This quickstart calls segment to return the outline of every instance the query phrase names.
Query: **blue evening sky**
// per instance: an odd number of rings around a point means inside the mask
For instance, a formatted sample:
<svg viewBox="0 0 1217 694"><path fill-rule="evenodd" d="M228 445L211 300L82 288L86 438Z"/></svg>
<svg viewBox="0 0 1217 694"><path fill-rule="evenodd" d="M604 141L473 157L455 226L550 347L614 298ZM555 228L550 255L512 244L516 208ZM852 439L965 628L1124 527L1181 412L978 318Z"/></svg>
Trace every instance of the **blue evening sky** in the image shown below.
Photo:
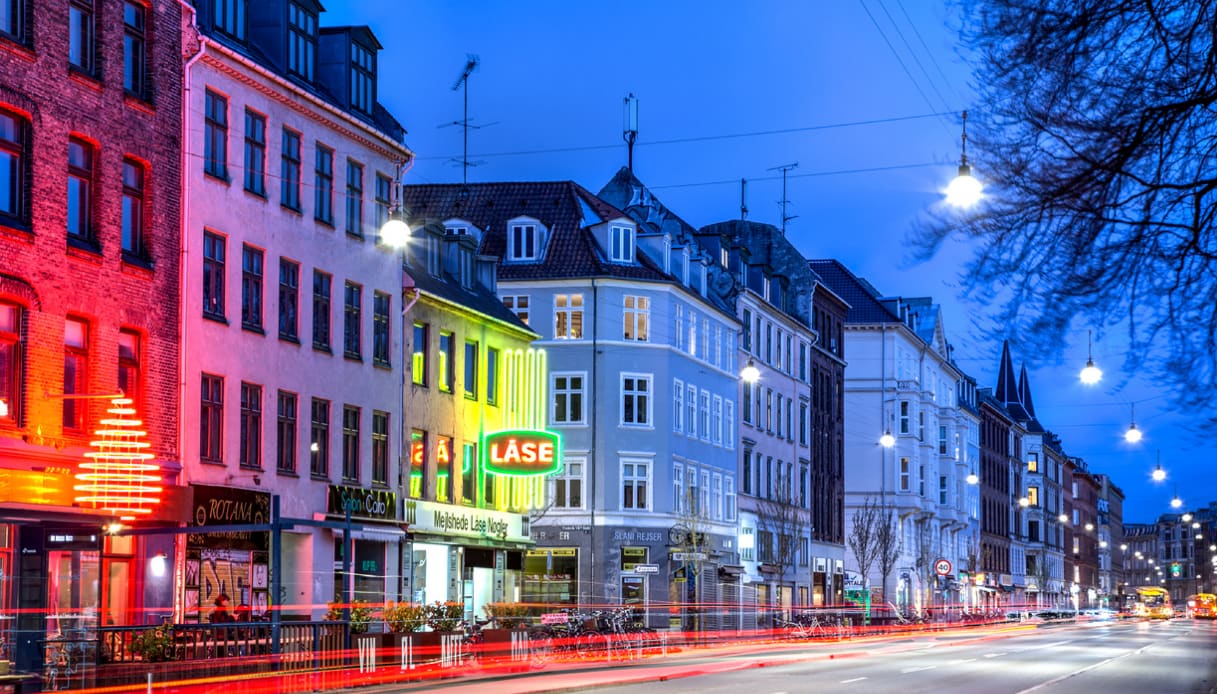
<svg viewBox="0 0 1217 694"><path fill-rule="evenodd" d="M1016 338L988 320L988 308L960 300L956 284L967 247L950 245L928 263L913 263L906 239L911 223L940 199L959 161L960 111L984 108L973 101L969 70L957 41L958 20L946 3L923 0L748 1L692 0L653 2L327 0L322 25L369 24L381 42L379 100L405 125L417 162L404 178L407 183L460 182L462 91L452 89L471 53L481 59L469 82L469 131L469 182L571 179L596 193L627 160L622 134L622 100L630 92L639 98L639 130L634 171L669 207L696 227L740 216L740 178L747 178L748 218L781 225L782 181L775 167L797 163L788 180L788 236L808 258L837 258L887 295L932 296L944 306L947 337L956 345L955 360L985 388L995 385L1001 339L1011 337L1016 365L1026 362L1039 421L1060 435L1067 453L1112 476L1126 495L1125 521L1148 521L1165 512L1176 489L1190 508L1217 499L1217 487L1189 415L1172 411L1161 390L1122 369L1127 340L1119 326L1078 326L1060 355L1020 353ZM1086 328L1095 328L1094 359L1106 373L1098 386L1084 387L1075 376L1086 360ZM1137 423L1147 436L1135 447L1122 439L1134 401ZM1158 451L1170 477L1159 485L1149 479ZM877 437L880 432L858 431L846 423L848 437Z"/></svg>

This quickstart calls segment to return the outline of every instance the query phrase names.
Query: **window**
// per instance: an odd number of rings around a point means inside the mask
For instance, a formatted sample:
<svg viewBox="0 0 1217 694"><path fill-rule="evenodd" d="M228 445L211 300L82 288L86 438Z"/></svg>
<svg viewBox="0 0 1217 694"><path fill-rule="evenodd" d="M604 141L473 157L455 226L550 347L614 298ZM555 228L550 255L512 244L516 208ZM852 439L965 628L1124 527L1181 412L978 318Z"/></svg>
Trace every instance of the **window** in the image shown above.
<svg viewBox="0 0 1217 694"><path fill-rule="evenodd" d="M899 401L899 426L898 430L900 434L910 434L910 401Z"/></svg>
<svg viewBox="0 0 1217 694"><path fill-rule="evenodd" d="M373 364L380 366L389 367L391 363L391 325L390 321L391 295L381 292L374 292L373 341Z"/></svg>
<svg viewBox="0 0 1217 694"><path fill-rule="evenodd" d="M329 225L333 225L333 149L317 143L315 159L315 201L314 214L316 220Z"/></svg>
<svg viewBox="0 0 1217 694"><path fill-rule="evenodd" d="M735 403L729 399L724 402L724 430L725 436L724 445L729 450L734 450L735 446Z"/></svg>
<svg viewBox="0 0 1217 694"><path fill-rule="evenodd" d="M279 270L279 334L280 338L298 342L298 333L299 279L300 265L293 261L280 257Z"/></svg>
<svg viewBox="0 0 1217 694"><path fill-rule="evenodd" d="M3 0L0 4L0 32L9 38L23 44L27 42L24 19L26 12L26 0Z"/></svg>
<svg viewBox="0 0 1217 694"><path fill-rule="evenodd" d="M0 217L12 222L27 223L29 214L27 183L27 170L30 160L30 145L28 135L28 125L25 120L12 114L0 111ZM2 0L6 3L10 0Z"/></svg>
<svg viewBox="0 0 1217 694"><path fill-rule="evenodd" d="M201 405L200 428L200 459L207 462L223 463L222 445L223 395L223 377L203 373L202 377L200 401Z"/></svg>
<svg viewBox="0 0 1217 694"><path fill-rule="evenodd" d="M741 561L755 561L756 552L755 551L755 529L751 527L743 527L740 531L740 557Z"/></svg>
<svg viewBox="0 0 1217 694"><path fill-rule="evenodd" d="M557 294L555 298L555 326L554 339L582 339L583 305L583 294Z"/></svg>
<svg viewBox="0 0 1217 694"><path fill-rule="evenodd" d="M509 295L502 298L504 304L509 310L513 311L516 315L525 325L529 324L529 295Z"/></svg>
<svg viewBox="0 0 1217 694"><path fill-rule="evenodd" d="M487 351L486 398L488 404L493 405L497 404L497 376L499 357L499 350L488 346Z"/></svg>
<svg viewBox="0 0 1217 694"><path fill-rule="evenodd" d="M332 276L314 269L313 282L313 314L312 339L314 348L329 351L331 331L330 324L331 294Z"/></svg>
<svg viewBox="0 0 1217 694"><path fill-rule="evenodd" d="M440 277L442 272L441 253L441 247L442 243L440 235L427 231L423 231L423 249L428 273L435 277Z"/></svg>
<svg viewBox="0 0 1217 694"><path fill-rule="evenodd" d="M427 358L429 325L423 323L415 322L413 326L412 355L411 365L412 377L412 384L426 387L428 385L427 376Z"/></svg>
<svg viewBox="0 0 1217 694"><path fill-rule="evenodd" d="M377 233L389 219L389 213L392 202L392 179L377 172L375 182L375 217L374 222Z"/></svg>
<svg viewBox="0 0 1217 694"><path fill-rule="evenodd" d="M330 412L331 405L328 400L313 398L311 402L310 459L310 472L313 477L328 478L329 474L330 442L329 437Z"/></svg>
<svg viewBox="0 0 1217 694"><path fill-rule="evenodd" d="M939 475L939 505L945 505L948 503L948 478L944 475Z"/></svg>
<svg viewBox="0 0 1217 694"><path fill-rule="evenodd" d="M224 237L207 231L203 231L203 313L206 317L224 320Z"/></svg>
<svg viewBox="0 0 1217 694"><path fill-rule="evenodd" d="M686 514L686 497L684 483L684 468L682 464L674 462L672 472L673 491L672 507L676 514Z"/></svg>
<svg viewBox="0 0 1217 694"><path fill-rule="evenodd" d="M389 480L389 412L374 410L372 417L372 484L387 485Z"/></svg>
<svg viewBox="0 0 1217 694"><path fill-rule="evenodd" d="M757 532L757 556L759 561L764 562L774 562L774 544L773 539L774 535L771 531L763 530Z"/></svg>
<svg viewBox="0 0 1217 694"><path fill-rule="evenodd" d="M753 383L743 382L743 395L742 399L743 407L742 418L744 423L753 424L753 409L752 405L753 397L753 391L756 387Z"/></svg>
<svg viewBox="0 0 1217 694"><path fill-rule="evenodd" d="M298 426L297 419L297 411L298 399L295 393L280 390L277 397L276 460L276 469L280 472L288 474L295 474L297 467L297 451L296 447Z"/></svg>
<svg viewBox="0 0 1217 694"><path fill-rule="evenodd" d="M11 303L0 303L0 424L17 424L21 419L21 387L24 381L24 361L22 357L23 345L21 325L22 313L21 307Z"/></svg>
<svg viewBox="0 0 1217 694"><path fill-rule="evenodd" d="M697 417L697 398L698 390L695 385L689 384L687 388L685 401L686 413L686 432L689 437L696 438L698 434Z"/></svg>
<svg viewBox="0 0 1217 694"><path fill-rule="evenodd" d="M246 108L245 115L245 146L244 153L245 167L244 186L246 190L257 195L265 197L266 193L265 184L266 117Z"/></svg>
<svg viewBox="0 0 1217 694"><path fill-rule="evenodd" d="M751 352L752 348L752 329L751 325L752 317L752 312L748 309L744 309L742 313L742 349L746 352Z"/></svg>
<svg viewBox="0 0 1217 694"><path fill-rule="evenodd" d="M290 2L288 10L288 70L295 75L311 82L314 77L317 17L296 2Z"/></svg>
<svg viewBox="0 0 1217 694"><path fill-rule="evenodd" d="M362 45L355 43L351 43L351 67L350 98L351 107L356 110L369 115L373 113L375 101L374 89L375 61L374 54Z"/></svg>
<svg viewBox="0 0 1217 694"><path fill-rule="evenodd" d="M676 433L683 433L684 429L684 383L680 380L675 378L673 386L673 431Z"/></svg>
<svg viewBox="0 0 1217 694"><path fill-rule="evenodd" d="M461 503L468 505L476 504L477 476L477 444L468 441L462 445L463 464L461 478Z"/></svg>
<svg viewBox="0 0 1217 694"><path fill-rule="evenodd" d="M242 326L254 330L261 332L263 323L263 267L264 255L263 250L244 245L242 249Z"/></svg>
<svg viewBox="0 0 1217 694"><path fill-rule="evenodd" d="M147 73L145 7L138 2L127 0L124 7L124 89L129 93L142 99L147 97Z"/></svg>
<svg viewBox="0 0 1217 694"><path fill-rule="evenodd" d="M466 341L464 353L464 373L463 386L466 399L476 399L477 395L477 389L479 345L476 341Z"/></svg>
<svg viewBox="0 0 1217 694"><path fill-rule="evenodd" d="M752 450L748 449L744 451L742 461L742 492L746 494L753 494L753 478L755 469L753 459L753 454Z"/></svg>
<svg viewBox="0 0 1217 694"><path fill-rule="evenodd" d="M1039 488L1033 486L1028 488L1027 493L1027 497L1029 501L1029 506L1039 506Z"/></svg>
<svg viewBox="0 0 1217 694"><path fill-rule="evenodd" d="M585 460L581 459L575 460L569 459L564 462L562 473L554 477L554 485L553 504L554 508L574 509L583 509L582 492Z"/></svg>
<svg viewBox="0 0 1217 694"><path fill-rule="evenodd" d="M900 457L899 480L899 489L902 491L910 491L911 487L911 470L909 458L905 457Z"/></svg>
<svg viewBox="0 0 1217 694"><path fill-rule="evenodd" d="M621 380L622 406L621 423L625 425L642 426L650 426L651 422L650 410L651 376L634 374L622 374Z"/></svg>
<svg viewBox="0 0 1217 694"><path fill-rule="evenodd" d="M678 303L674 307L674 328L673 332L675 337L675 348L679 351L684 350L684 315L683 306Z"/></svg>
<svg viewBox="0 0 1217 694"><path fill-rule="evenodd" d="M712 478L711 495L711 500L712 518L715 520L723 520L724 517L723 478L720 473L714 473Z"/></svg>
<svg viewBox="0 0 1217 694"><path fill-rule="evenodd" d="M642 510L649 508L648 497L648 492L650 477L650 465L649 461L625 460L622 464L622 482L623 486L622 501L622 508Z"/></svg>
<svg viewBox="0 0 1217 694"><path fill-rule="evenodd" d="M511 225L508 241L508 260L536 260L538 249L537 229L535 225L529 224Z"/></svg>
<svg viewBox="0 0 1217 694"><path fill-rule="evenodd" d="M711 401L710 392L701 389L699 401L701 438L708 442L711 438Z"/></svg>
<svg viewBox="0 0 1217 694"><path fill-rule="evenodd" d="M626 226L611 226L609 231L610 241L610 260L614 262L632 263L634 259L634 228Z"/></svg>
<svg viewBox="0 0 1217 694"><path fill-rule="evenodd" d="M301 138L300 134L284 127L282 135L280 177L280 189L281 205L296 211L301 211Z"/></svg>
<svg viewBox="0 0 1217 694"><path fill-rule="evenodd" d="M118 387L125 397L131 399L135 408L140 415L144 415L142 399L142 392L140 335L134 331L127 329L120 329L118 343Z"/></svg>
<svg viewBox="0 0 1217 694"><path fill-rule="evenodd" d="M799 480L798 501L799 506L803 508L809 508L810 496L810 470L807 464L800 464Z"/></svg>
<svg viewBox="0 0 1217 694"><path fill-rule="evenodd" d="M122 198L121 213L122 251L139 258L146 258L147 254L144 235L144 189L145 171L142 165L132 159L124 159L122 166Z"/></svg>
<svg viewBox="0 0 1217 694"><path fill-rule="evenodd" d="M700 498L698 482L699 480L697 469L690 464L686 470L686 495L687 505L684 512L695 517L701 516L704 512L704 507L699 506Z"/></svg>
<svg viewBox="0 0 1217 694"><path fill-rule="evenodd" d="M361 359L362 286L347 281L344 286L344 357L356 359Z"/></svg>
<svg viewBox="0 0 1217 694"><path fill-rule="evenodd" d="M344 404L343 411L343 461L342 476L345 481L359 482L360 427L360 408Z"/></svg>
<svg viewBox="0 0 1217 694"><path fill-rule="evenodd" d="M649 341L649 298L640 296L625 296L624 301L624 340Z"/></svg>
<svg viewBox="0 0 1217 694"><path fill-rule="evenodd" d="M95 60L95 12L93 0L71 0L69 7L69 62L71 66L87 74L93 75ZM5 4L11 7L14 3L6 0Z"/></svg>
<svg viewBox="0 0 1217 694"><path fill-rule="evenodd" d="M262 388L258 385L242 382L240 393L240 449L239 462L240 466L246 468L259 469L263 466L261 460L262 440Z"/></svg>
<svg viewBox="0 0 1217 694"><path fill-rule="evenodd" d="M232 37L241 40L245 40L246 14L246 0L213 0L213 20L215 28Z"/></svg>
<svg viewBox="0 0 1217 694"><path fill-rule="evenodd" d="M88 324L82 320L69 318L65 321L64 344L64 362L63 393L67 395L88 393L88 359L89 337ZM67 397L63 399L63 415L62 422L65 429L82 430L85 424L86 400Z"/></svg>
<svg viewBox="0 0 1217 694"><path fill-rule="evenodd" d="M227 98L207 89L205 96L204 173L227 181Z"/></svg>
<svg viewBox="0 0 1217 694"><path fill-rule="evenodd" d="M1039 453L1029 453L1027 464L1027 471L1030 473L1039 473Z"/></svg>
<svg viewBox="0 0 1217 694"><path fill-rule="evenodd" d="M442 330L439 337L438 354L438 368L437 383L439 392L451 393L453 389L454 353L454 337L452 332Z"/></svg>
<svg viewBox="0 0 1217 694"><path fill-rule="evenodd" d="M74 239L91 241L93 237L91 227L93 168L94 150L92 145L84 141L74 138L69 141L68 156L67 221L67 231L70 239Z"/></svg>
<svg viewBox="0 0 1217 694"><path fill-rule="evenodd" d="M720 446L723 444L723 401L722 397L714 394L713 398L711 432L711 439L714 444Z"/></svg>
<svg viewBox="0 0 1217 694"><path fill-rule="evenodd" d="M585 424L584 403L584 378L583 374L555 373L551 375L552 381L553 403L551 422L556 425Z"/></svg>
<svg viewBox="0 0 1217 694"><path fill-rule="evenodd" d="M724 501L725 511L724 520L730 522L736 520L737 501L735 489L735 479L729 475L724 478Z"/></svg>
<svg viewBox="0 0 1217 694"><path fill-rule="evenodd" d="M938 452L942 455L946 455L948 452L948 440L947 427L940 424L939 429Z"/></svg>
<svg viewBox="0 0 1217 694"><path fill-rule="evenodd" d="M346 197L346 234L363 239L363 166L348 159L347 164Z"/></svg>

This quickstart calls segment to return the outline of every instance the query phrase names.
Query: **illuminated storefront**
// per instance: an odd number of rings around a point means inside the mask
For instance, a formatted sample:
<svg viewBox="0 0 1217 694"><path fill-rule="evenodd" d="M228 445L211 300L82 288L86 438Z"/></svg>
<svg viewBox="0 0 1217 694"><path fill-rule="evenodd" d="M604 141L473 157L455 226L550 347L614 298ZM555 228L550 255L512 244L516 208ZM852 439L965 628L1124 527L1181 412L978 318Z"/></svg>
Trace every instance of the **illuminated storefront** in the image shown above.
<svg viewBox="0 0 1217 694"><path fill-rule="evenodd" d="M216 597L222 593L229 596L232 606L248 606L254 616L266 614L269 604L269 532L232 532L196 533L186 535L186 551L182 575L183 581L182 605L183 617L186 621L208 621ZM270 522L270 493L219 486L192 485L193 500L190 524L195 527L260 524Z"/></svg>

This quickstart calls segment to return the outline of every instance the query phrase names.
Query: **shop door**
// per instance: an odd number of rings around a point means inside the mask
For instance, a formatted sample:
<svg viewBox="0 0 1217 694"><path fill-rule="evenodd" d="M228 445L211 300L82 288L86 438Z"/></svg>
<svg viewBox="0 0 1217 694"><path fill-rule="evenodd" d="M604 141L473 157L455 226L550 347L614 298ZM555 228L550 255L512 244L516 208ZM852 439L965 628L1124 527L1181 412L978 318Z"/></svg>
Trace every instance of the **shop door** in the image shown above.
<svg viewBox="0 0 1217 694"><path fill-rule="evenodd" d="M46 628L48 639L84 640L90 638L97 626L100 591L100 553L96 551L64 550L48 551L47 611Z"/></svg>
<svg viewBox="0 0 1217 694"><path fill-rule="evenodd" d="M143 620L136 620L133 599L134 584L133 559L125 558L105 558L102 562L102 571L104 576L101 606L101 623L106 626L137 626Z"/></svg>

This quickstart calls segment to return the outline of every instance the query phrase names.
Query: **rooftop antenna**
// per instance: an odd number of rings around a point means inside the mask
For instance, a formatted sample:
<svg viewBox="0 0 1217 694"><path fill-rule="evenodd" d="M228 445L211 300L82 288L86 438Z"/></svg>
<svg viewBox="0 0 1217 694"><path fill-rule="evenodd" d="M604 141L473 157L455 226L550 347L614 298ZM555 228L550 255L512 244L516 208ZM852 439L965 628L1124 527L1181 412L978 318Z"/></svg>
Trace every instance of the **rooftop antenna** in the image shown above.
<svg viewBox="0 0 1217 694"><path fill-rule="evenodd" d="M633 150L638 134L638 100L631 92L624 100L624 106L623 119L624 123L623 130L623 136L627 144L628 152L628 168L631 174L633 173Z"/></svg>
<svg viewBox="0 0 1217 694"><path fill-rule="evenodd" d="M461 74L452 87L453 91L464 87L463 92L464 103L463 120L458 124L462 127L463 139L462 169L463 177L463 184L467 184L467 172L470 165L468 157L468 134L470 127L468 112L468 81L470 76L479 66L480 60L477 55L468 54L466 63Z"/></svg>
<svg viewBox="0 0 1217 694"><path fill-rule="evenodd" d="M796 218L798 215L787 216L787 206L790 202L787 198L787 175L789 171L798 167L798 161L790 164L769 168L768 171L780 170L782 173L782 199L778 201L781 206L781 230L784 237L786 234L787 222Z"/></svg>
<svg viewBox="0 0 1217 694"><path fill-rule="evenodd" d="M746 185L747 183L746 178L741 178L740 183L740 210L741 220L745 220L748 212L748 209L746 205Z"/></svg>

